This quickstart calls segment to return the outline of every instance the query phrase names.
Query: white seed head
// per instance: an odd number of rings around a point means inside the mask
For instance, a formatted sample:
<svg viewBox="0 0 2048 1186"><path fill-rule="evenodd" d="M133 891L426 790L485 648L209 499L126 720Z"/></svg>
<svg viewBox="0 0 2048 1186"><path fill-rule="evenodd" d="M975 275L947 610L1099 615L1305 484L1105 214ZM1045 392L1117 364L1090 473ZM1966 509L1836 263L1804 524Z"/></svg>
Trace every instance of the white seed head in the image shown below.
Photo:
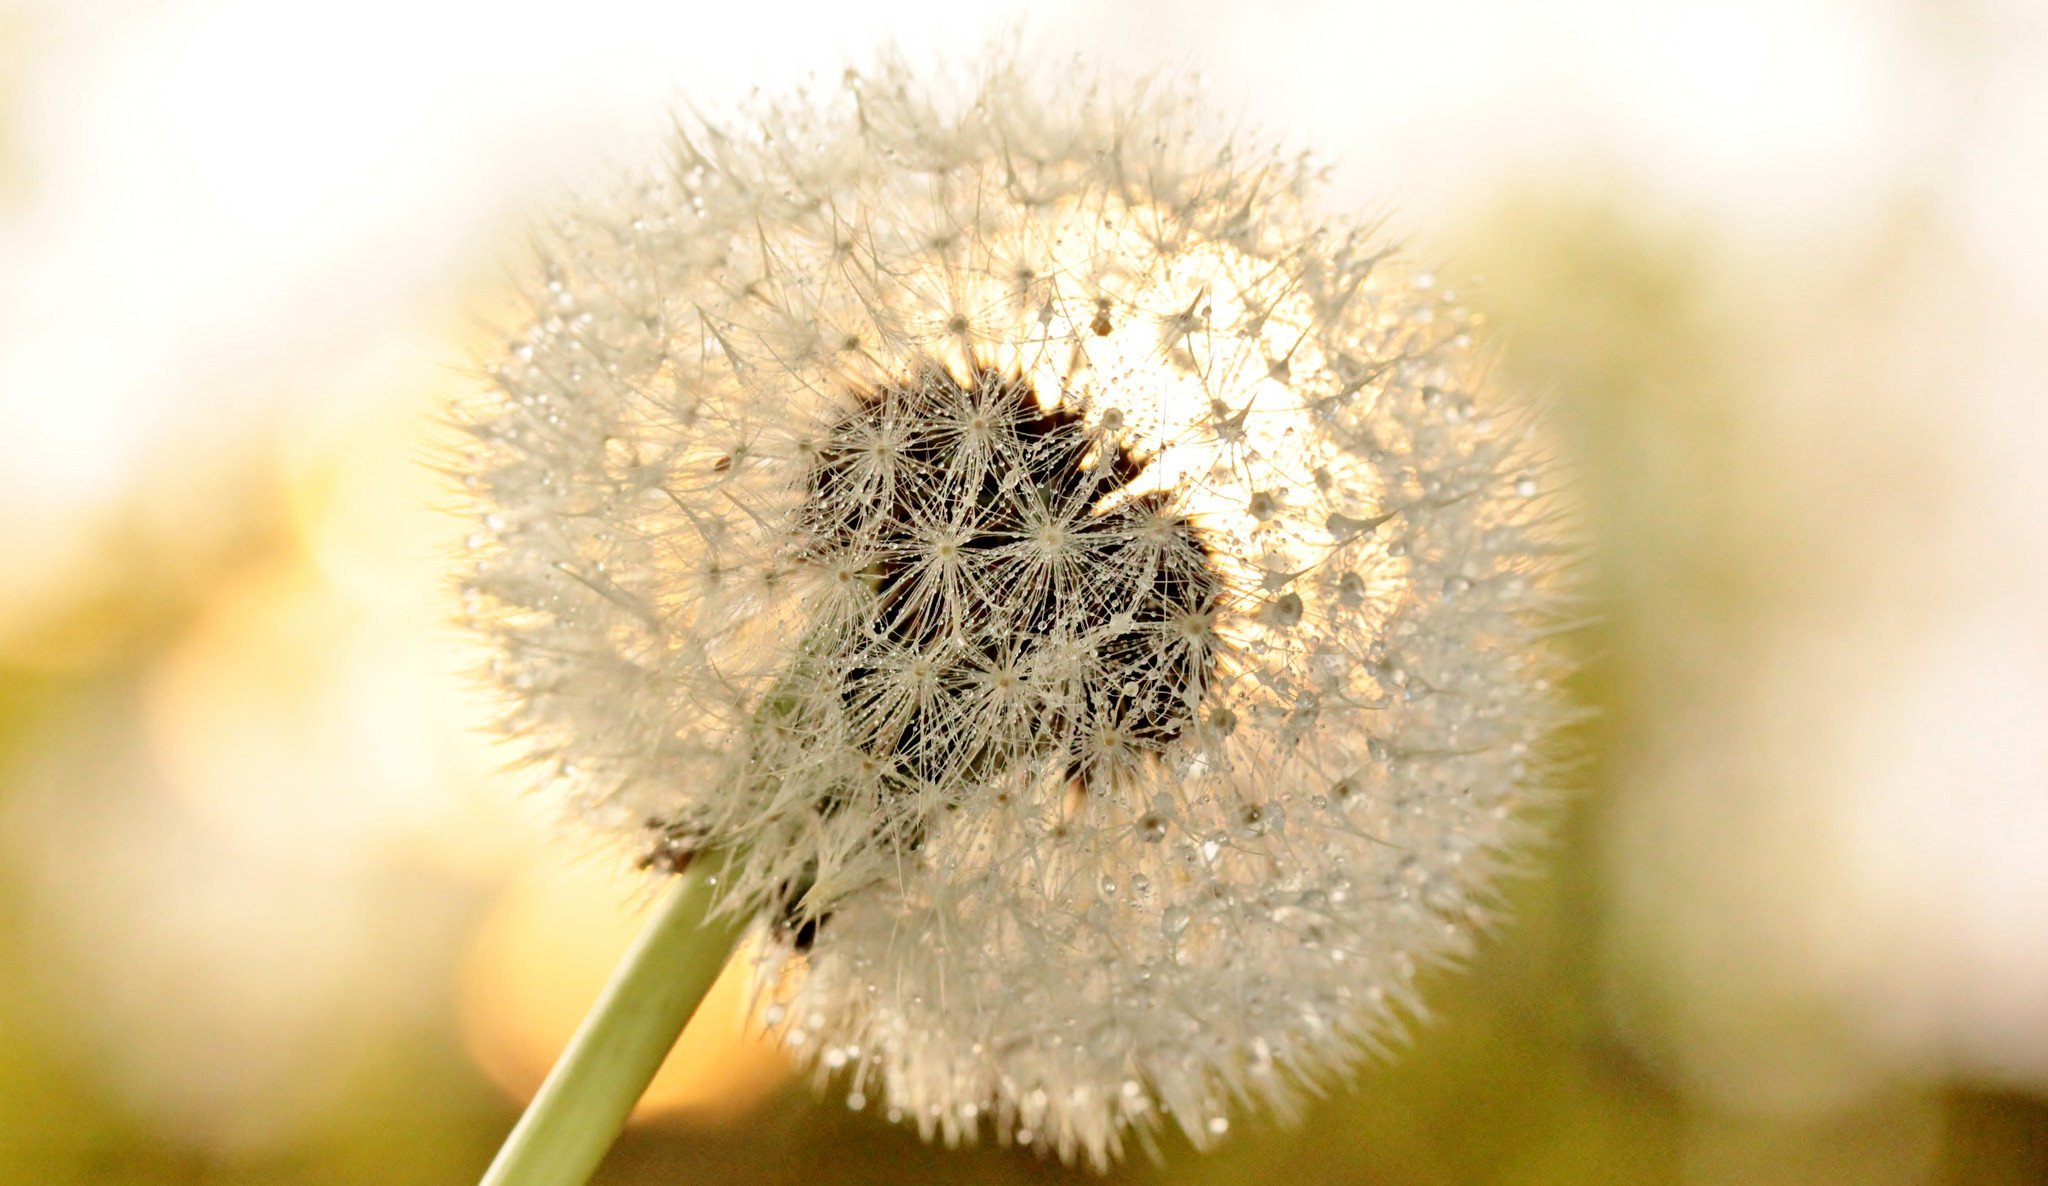
<svg viewBox="0 0 2048 1186"><path fill-rule="evenodd" d="M483 528L463 580L507 707L503 725L576 812L664 868L710 847L745 853L725 904L756 917L801 973L779 970L790 1043L859 1100L953 1142L984 1132L1100 1166L1170 1123L1199 1145L1215 1140L1239 1101L1288 1113L1314 1084L1387 1037L1422 965L1462 954L1526 821L1555 704L1558 574L1522 420L1483 389L1471 317L1373 235L1313 214L1304 164L1210 134L1199 106L1163 91L993 69L964 101L949 104L889 65L833 96L762 109L748 131L699 126L679 134L672 162L619 197L562 218L545 240L534 310L472 410L460 469Z"/></svg>

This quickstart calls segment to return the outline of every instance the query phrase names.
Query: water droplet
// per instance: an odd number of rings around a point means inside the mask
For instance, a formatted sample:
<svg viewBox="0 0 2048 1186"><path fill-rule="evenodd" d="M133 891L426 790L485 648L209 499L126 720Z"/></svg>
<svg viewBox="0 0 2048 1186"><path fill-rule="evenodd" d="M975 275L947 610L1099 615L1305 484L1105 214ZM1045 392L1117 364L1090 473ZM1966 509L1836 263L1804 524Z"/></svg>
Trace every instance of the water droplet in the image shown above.
<svg viewBox="0 0 2048 1186"><path fill-rule="evenodd" d="M1337 540L1348 540L1373 531L1387 520L1388 516L1377 516L1370 518L1356 518L1333 511L1326 519L1325 524L1326 530Z"/></svg>
<svg viewBox="0 0 2048 1186"><path fill-rule="evenodd" d="M1271 624L1280 628L1289 628L1298 624L1302 618L1304 606L1299 595L1289 592L1268 603L1266 617Z"/></svg>

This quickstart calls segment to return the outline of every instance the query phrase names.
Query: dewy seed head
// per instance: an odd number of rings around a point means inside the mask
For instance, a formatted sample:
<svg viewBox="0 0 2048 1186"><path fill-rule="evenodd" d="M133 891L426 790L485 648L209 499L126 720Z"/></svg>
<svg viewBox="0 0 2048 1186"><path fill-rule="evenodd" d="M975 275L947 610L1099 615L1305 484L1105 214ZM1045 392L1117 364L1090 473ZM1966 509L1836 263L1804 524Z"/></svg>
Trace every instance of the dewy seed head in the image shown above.
<svg viewBox="0 0 2048 1186"><path fill-rule="evenodd" d="M465 559L464 583L505 707L503 725L573 816L669 870L708 848L746 854L724 876L724 903L774 936L762 990L782 994L792 1048L858 1085L852 1097L952 1142L984 1133L1100 1166L1168 1123L1199 1145L1226 1132L1229 1100L1289 1112L1312 1085L1385 1042L1423 964L1463 953L1542 792L1561 661L1547 642L1565 613L1557 528L1523 416L1486 386L1474 319L1376 237L1314 208L1312 174L1295 156L1217 137L1214 120L1170 87L1042 77L998 62L971 93L946 101L892 64L837 95L758 110L749 130L694 128L674 146L674 161L616 198L565 214L545 241L532 309L473 409L461 467L485 545Z"/></svg>

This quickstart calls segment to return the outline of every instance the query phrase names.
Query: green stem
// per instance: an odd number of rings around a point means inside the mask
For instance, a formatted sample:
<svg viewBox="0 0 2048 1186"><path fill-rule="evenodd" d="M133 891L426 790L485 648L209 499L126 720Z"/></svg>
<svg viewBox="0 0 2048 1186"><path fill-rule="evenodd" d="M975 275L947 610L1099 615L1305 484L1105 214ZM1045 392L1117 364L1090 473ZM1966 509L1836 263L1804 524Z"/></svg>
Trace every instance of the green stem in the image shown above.
<svg viewBox="0 0 2048 1186"><path fill-rule="evenodd" d="M662 899L482 1179L482 1186L582 1186L595 1170L684 1027L723 968L744 926L730 917L706 921L726 859L720 854L699 854Z"/></svg>

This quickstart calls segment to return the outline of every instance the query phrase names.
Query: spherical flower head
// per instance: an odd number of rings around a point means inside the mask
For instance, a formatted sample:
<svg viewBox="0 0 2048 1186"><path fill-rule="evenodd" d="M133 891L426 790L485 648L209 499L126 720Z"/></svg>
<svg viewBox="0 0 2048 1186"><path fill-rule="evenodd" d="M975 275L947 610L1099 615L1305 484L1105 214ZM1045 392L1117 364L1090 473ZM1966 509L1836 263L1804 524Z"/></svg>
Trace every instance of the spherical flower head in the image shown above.
<svg viewBox="0 0 2048 1186"><path fill-rule="evenodd" d="M465 414L464 477L482 526L464 580L513 735L577 816L623 838L644 865L673 869L709 849L742 853L723 896L769 935L787 1042L849 1098L955 1142L982 1132L1099 1166L1171 1123L1199 1146L1226 1132L1235 1102L1288 1112L1313 1085L1388 1037L1423 965L1461 955L1528 823L1554 703L1559 580L1524 421L1484 389L1471 317L1364 227L1319 218L1304 163L1213 135L1199 105L1166 91L995 69L951 104L889 65L831 95L757 110L751 128L680 130L671 163L622 195L563 218L546 237L533 317L492 373L494 393Z"/></svg>

